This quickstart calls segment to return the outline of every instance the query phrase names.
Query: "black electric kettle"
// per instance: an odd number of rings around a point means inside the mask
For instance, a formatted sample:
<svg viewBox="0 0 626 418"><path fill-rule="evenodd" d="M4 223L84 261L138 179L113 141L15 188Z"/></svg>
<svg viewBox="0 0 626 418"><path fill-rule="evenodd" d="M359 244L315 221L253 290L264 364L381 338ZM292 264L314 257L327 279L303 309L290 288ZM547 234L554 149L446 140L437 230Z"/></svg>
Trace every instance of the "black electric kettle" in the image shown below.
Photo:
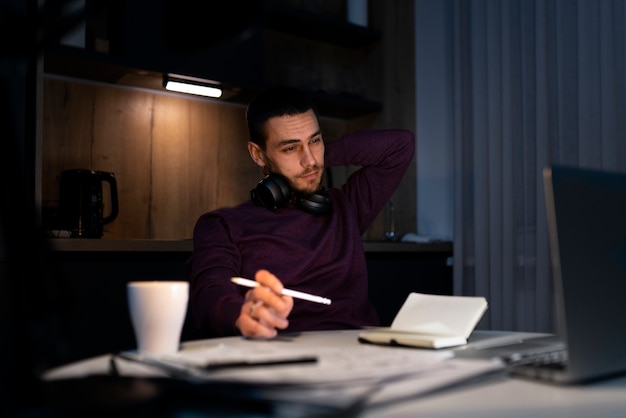
<svg viewBox="0 0 626 418"><path fill-rule="evenodd" d="M103 226L113 221L118 215L118 206L117 183L114 173L81 169L63 170L60 180L59 210L58 214L61 228L68 231L73 238L101 238L103 234ZM109 213L104 217L103 188L105 182L109 187L111 207Z"/></svg>

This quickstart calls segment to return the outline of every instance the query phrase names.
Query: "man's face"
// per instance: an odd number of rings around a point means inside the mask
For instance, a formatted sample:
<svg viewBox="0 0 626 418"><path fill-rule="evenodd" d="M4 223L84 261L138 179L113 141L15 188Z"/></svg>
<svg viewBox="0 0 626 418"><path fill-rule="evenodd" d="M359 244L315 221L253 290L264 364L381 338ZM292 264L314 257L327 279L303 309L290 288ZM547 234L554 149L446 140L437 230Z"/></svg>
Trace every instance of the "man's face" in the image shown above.
<svg viewBox="0 0 626 418"><path fill-rule="evenodd" d="M324 144L318 121L313 111L309 110L305 113L293 116L282 116L269 119L266 124L266 131L267 137L265 150L261 150L256 144L249 143L249 149L252 159L261 167L265 166L271 172L281 174L287 178L294 191L310 194L315 192L319 189L324 171Z"/></svg>

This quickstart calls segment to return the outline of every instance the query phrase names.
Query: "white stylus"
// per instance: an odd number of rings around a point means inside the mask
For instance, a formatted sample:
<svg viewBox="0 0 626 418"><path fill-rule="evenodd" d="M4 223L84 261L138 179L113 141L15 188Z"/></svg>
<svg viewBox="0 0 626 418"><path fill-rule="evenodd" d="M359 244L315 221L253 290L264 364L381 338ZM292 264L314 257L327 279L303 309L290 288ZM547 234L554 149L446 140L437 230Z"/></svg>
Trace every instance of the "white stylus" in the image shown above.
<svg viewBox="0 0 626 418"><path fill-rule="evenodd" d="M282 294L296 298L318 303L329 305L331 304L331 300L320 296L313 295L303 292L288 289L284 288L282 291ZM252 288L261 285L256 281L239 277L232 277L231 281L239 285Z"/></svg>

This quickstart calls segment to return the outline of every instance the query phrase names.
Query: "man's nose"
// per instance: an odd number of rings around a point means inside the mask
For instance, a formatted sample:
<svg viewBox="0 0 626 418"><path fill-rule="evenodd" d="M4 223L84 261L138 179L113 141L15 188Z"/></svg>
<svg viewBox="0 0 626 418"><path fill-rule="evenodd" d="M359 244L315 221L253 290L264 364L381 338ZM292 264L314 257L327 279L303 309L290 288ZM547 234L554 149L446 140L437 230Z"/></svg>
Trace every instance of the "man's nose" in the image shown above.
<svg viewBox="0 0 626 418"><path fill-rule="evenodd" d="M307 167L307 166L311 166L316 164L316 160L310 147L309 148L308 146L303 148L303 153L301 161L302 166Z"/></svg>

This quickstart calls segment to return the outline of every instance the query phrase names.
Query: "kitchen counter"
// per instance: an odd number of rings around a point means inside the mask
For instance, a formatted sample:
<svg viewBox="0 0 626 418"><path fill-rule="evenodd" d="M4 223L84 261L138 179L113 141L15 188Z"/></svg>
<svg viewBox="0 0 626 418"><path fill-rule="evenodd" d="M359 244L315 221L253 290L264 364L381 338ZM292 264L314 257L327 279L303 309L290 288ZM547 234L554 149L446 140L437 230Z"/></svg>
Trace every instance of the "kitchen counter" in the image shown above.
<svg viewBox="0 0 626 418"><path fill-rule="evenodd" d="M135 280L189 280L185 266L192 249L192 240L129 240L50 238L50 261L55 264L57 286L68 297L63 308L68 314L72 333L67 361L93 356L103 352L114 352L134 348L134 336L126 307L126 283ZM364 243L369 281L370 298L378 312L382 326L388 326L410 292L453 294L453 254L451 242L406 243L368 241ZM207 336L198 333L188 313L183 331L183 340Z"/></svg>
<svg viewBox="0 0 626 418"><path fill-rule="evenodd" d="M129 240L89 239L59 238L49 239L53 251L87 252L192 252L192 240L147 240L143 239ZM384 253L389 252L394 253L401 252L438 253L442 252L447 253L452 253L452 242L446 241L435 241L423 243L397 242L373 241L364 241L364 248L366 253Z"/></svg>

